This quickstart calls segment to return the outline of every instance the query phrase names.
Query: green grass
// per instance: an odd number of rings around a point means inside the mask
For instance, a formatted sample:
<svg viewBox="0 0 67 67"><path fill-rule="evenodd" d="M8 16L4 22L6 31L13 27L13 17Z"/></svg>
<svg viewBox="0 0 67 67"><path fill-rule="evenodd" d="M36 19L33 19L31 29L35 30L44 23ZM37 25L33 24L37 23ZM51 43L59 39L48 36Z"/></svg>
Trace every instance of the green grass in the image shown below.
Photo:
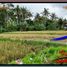
<svg viewBox="0 0 67 67"><path fill-rule="evenodd" d="M35 55L34 57L32 57L29 55L23 58L23 62L27 64L31 64L31 62L32 62L32 65L34 62L36 64L38 63L38 64L47 64L47 63L53 63L55 59L57 59L58 57L61 56L61 55L58 53L59 50L64 49L65 50L66 47L59 47L57 48L57 47L50 47L51 48L43 49L43 50L39 51L39 53ZM30 58L33 58L33 60L32 61L30 61ZM29 60L27 61L27 60ZM29 61L29 62L28 62Z"/></svg>
<svg viewBox="0 0 67 67"><path fill-rule="evenodd" d="M33 52L27 55L23 58L21 58L22 62L25 64L55 64L54 61L56 59L60 56L61 56L58 51L62 49L65 49L63 50L67 49L67 47L63 46L65 47L60 46L58 47L53 47L55 46L48 48L43 48L42 50L38 51L38 53L33 54ZM9 64L16 64L15 61L13 61Z"/></svg>

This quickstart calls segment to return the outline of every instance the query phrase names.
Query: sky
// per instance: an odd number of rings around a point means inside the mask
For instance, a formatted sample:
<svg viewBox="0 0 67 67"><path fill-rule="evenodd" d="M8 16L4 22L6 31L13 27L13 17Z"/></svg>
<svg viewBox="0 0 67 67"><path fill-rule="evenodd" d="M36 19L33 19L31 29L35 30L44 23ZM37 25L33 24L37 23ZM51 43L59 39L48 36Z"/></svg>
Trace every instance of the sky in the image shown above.
<svg viewBox="0 0 67 67"><path fill-rule="evenodd" d="M30 11L32 12L33 16L35 16L37 12L38 13L42 13L44 9L44 8L49 9L47 10L51 13L55 13L58 17L65 18L67 19L67 9L62 8L65 6L67 6L67 3L13 3L15 7L18 5L21 7L25 7Z"/></svg>

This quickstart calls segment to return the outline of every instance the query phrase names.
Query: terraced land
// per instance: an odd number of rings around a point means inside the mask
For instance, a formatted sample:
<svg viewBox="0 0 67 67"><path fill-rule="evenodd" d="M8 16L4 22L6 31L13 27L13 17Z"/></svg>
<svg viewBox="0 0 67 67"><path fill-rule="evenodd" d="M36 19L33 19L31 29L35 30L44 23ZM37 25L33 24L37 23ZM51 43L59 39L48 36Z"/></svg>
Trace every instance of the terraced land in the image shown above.
<svg viewBox="0 0 67 67"><path fill-rule="evenodd" d="M58 58L63 56L60 54L59 53L60 50L64 50L66 53L67 49L67 39L62 41L49 41L53 38L62 36L67 35L67 31L26 31L24 32L9 32L1 33L0 36L0 64L16 64L15 60L16 58L20 58L22 60L23 64L56 64L55 59L56 59Z"/></svg>

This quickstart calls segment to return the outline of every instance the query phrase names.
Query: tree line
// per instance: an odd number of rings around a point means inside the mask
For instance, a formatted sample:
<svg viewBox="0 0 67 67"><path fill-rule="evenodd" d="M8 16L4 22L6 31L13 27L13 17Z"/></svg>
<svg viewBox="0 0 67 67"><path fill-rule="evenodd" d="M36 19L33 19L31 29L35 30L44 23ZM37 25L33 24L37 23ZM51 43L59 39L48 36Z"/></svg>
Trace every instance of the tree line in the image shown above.
<svg viewBox="0 0 67 67"><path fill-rule="evenodd" d="M66 28L67 20L59 17L56 17L58 16L54 13L50 13L48 9L44 8L44 10L40 13L36 13L36 14L33 20L30 18L34 16L33 15L31 11L30 11L25 7L19 7L19 6L18 4L15 8L14 5L11 3L1 3L2 7L0 7L0 32L4 32L19 31L36 31L51 30L65 30Z"/></svg>

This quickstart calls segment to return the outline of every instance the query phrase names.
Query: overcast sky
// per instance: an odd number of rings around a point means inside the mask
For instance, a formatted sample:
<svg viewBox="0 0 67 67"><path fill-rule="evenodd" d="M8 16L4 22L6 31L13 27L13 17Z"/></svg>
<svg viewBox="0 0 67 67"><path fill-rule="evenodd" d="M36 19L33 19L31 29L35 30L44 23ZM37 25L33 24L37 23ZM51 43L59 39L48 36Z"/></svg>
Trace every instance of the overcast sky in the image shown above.
<svg viewBox="0 0 67 67"><path fill-rule="evenodd" d="M33 16L34 15L37 13L41 13L44 9L45 8L49 9L50 14L51 13L55 13L58 17L66 18L67 20L67 9L62 8L65 6L67 6L67 3L14 3L15 6L18 5L21 7L25 7L32 12Z"/></svg>

